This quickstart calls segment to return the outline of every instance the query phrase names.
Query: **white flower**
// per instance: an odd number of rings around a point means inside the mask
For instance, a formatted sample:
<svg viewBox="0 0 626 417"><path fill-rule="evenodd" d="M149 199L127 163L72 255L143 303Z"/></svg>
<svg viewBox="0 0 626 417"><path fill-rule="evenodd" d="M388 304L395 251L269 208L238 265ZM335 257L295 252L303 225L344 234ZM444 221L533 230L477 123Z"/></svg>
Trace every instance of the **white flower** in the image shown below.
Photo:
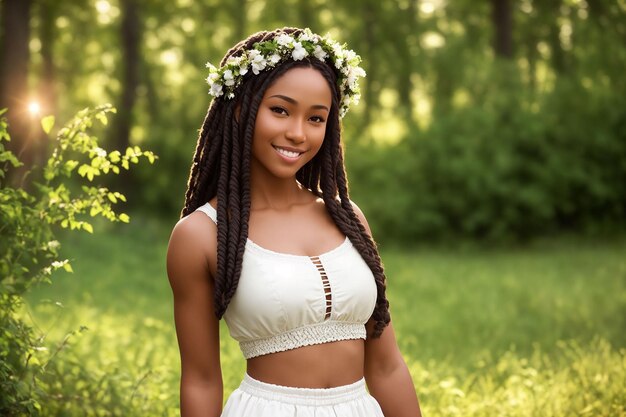
<svg viewBox="0 0 626 417"><path fill-rule="evenodd" d="M226 65L231 66L239 66L242 60L242 57L240 56L236 57L232 57L232 56L227 59Z"/></svg>
<svg viewBox="0 0 626 417"><path fill-rule="evenodd" d="M278 53L274 53L274 54L270 56L270 61L272 65L274 65L280 61L281 57Z"/></svg>
<svg viewBox="0 0 626 417"><path fill-rule="evenodd" d="M323 61L328 55L322 48L320 45L317 45L314 51L313 50L313 55L319 60Z"/></svg>
<svg viewBox="0 0 626 417"><path fill-rule="evenodd" d="M239 73L241 76L245 75L248 71L247 63L244 63L239 69Z"/></svg>
<svg viewBox="0 0 626 417"><path fill-rule="evenodd" d="M344 56L346 61L349 62L350 62L357 57L356 53L352 50L346 50Z"/></svg>
<svg viewBox="0 0 626 417"><path fill-rule="evenodd" d="M346 74L346 83L349 87L351 90L355 90L357 86L358 77L359 78L365 76L365 72L362 68L358 67L345 67L349 69L348 70Z"/></svg>
<svg viewBox="0 0 626 417"><path fill-rule="evenodd" d="M343 64L343 59L342 57L338 57L335 61L335 67L340 70Z"/></svg>
<svg viewBox="0 0 626 417"><path fill-rule="evenodd" d="M262 71L264 70L267 64L267 62L263 56L259 56L253 60L251 64L253 73L257 75Z"/></svg>
<svg viewBox="0 0 626 417"><path fill-rule="evenodd" d="M294 41L293 37L287 34L283 33L276 38L276 40L279 45L287 47L288 46Z"/></svg>
<svg viewBox="0 0 626 417"><path fill-rule="evenodd" d="M344 54L344 51L342 47L339 43L335 42L334 41L331 45L334 54L338 57L339 57L343 58Z"/></svg>
<svg viewBox="0 0 626 417"><path fill-rule="evenodd" d="M230 69L225 71L224 70L223 78L224 80L224 84L227 86L231 86L235 83L232 71Z"/></svg>
<svg viewBox="0 0 626 417"><path fill-rule="evenodd" d="M354 89L356 85L356 81L358 77L356 75L353 70L347 77L347 83L350 89Z"/></svg>
<svg viewBox="0 0 626 417"><path fill-rule="evenodd" d="M206 80L208 84L212 84L219 78L219 74L217 72L213 72L209 74L209 75L206 79Z"/></svg>
<svg viewBox="0 0 626 417"><path fill-rule="evenodd" d="M209 62L207 62L205 66L211 71L209 72L217 71L217 68Z"/></svg>
<svg viewBox="0 0 626 417"><path fill-rule="evenodd" d="M309 31L305 30L298 38L298 41L302 42L303 41L311 41L313 37L313 34Z"/></svg>
<svg viewBox="0 0 626 417"><path fill-rule="evenodd" d="M294 48L292 52L292 58L297 61L302 59L308 55L308 52L304 48L300 42L294 42L293 47L294 45Z"/></svg>
<svg viewBox="0 0 626 417"><path fill-rule="evenodd" d="M232 92L230 92L227 94L227 98L230 99L234 98L235 96L236 95Z"/></svg>
<svg viewBox="0 0 626 417"><path fill-rule="evenodd" d="M210 93L212 96L217 97L221 96L223 93L222 89L223 87L221 84L217 83L213 83L211 86Z"/></svg>
<svg viewBox="0 0 626 417"><path fill-rule="evenodd" d="M248 58L249 58L253 73L257 75L266 68L267 62L265 58L260 51L256 50L251 50L248 54Z"/></svg>
<svg viewBox="0 0 626 417"><path fill-rule="evenodd" d="M249 61L252 61L260 55L261 55L261 52L259 50L253 49L248 51L248 57Z"/></svg>

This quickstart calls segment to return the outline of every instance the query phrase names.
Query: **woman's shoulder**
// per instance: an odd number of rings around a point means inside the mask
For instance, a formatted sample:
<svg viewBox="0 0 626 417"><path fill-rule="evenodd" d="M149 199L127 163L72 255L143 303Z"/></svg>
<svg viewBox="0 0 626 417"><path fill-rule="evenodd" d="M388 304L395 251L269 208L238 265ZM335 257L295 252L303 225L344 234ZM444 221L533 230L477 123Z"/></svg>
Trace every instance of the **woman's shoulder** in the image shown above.
<svg viewBox="0 0 626 417"><path fill-rule="evenodd" d="M214 257L217 250L217 226L209 216L204 212L197 210L180 219L174 226L170 238L168 249L168 261L174 259L184 262L200 262L209 260Z"/></svg>
<svg viewBox="0 0 626 417"><path fill-rule="evenodd" d="M361 223L369 234L371 235L371 230L365 215L358 205L352 200L350 199L349 201L354 212L356 216Z"/></svg>
<svg viewBox="0 0 626 417"><path fill-rule="evenodd" d="M217 261L217 227L207 215L200 211L194 211L179 220L173 228L168 245L166 261L168 277L173 288L179 291L186 291L190 288L194 288L205 280L207 276L215 276Z"/></svg>
<svg viewBox="0 0 626 417"><path fill-rule="evenodd" d="M350 199L349 201L351 205L352 209L355 214L357 218L363 226L369 235L371 236L371 230L365 215L358 205L354 201ZM317 197L314 203L319 210L323 210L330 216L330 212L326 206L326 204L322 197ZM336 198L338 203L341 204L341 201L338 195Z"/></svg>

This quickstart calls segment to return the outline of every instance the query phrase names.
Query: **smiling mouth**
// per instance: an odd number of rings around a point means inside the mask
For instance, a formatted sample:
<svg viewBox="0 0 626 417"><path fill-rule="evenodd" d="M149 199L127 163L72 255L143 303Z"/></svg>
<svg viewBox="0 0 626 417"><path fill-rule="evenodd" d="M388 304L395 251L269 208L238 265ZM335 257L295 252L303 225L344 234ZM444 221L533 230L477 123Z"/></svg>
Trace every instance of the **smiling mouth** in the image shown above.
<svg viewBox="0 0 626 417"><path fill-rule="evenodd" d="M293 159L300 157L303 153L304 152L298 152L289 150L275 146L272 147L277 151L277 152L283 156L288 158Z"/></svg>

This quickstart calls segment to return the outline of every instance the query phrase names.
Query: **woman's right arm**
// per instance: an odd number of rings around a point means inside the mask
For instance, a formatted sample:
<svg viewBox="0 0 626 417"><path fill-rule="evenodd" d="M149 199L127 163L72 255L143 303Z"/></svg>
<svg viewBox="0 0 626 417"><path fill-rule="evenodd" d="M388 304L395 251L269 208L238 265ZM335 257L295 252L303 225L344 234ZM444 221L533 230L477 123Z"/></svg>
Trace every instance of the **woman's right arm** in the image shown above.
<svg viewBox="0 0 626 417"><path fill-rule="evenodd" d="M221 414L223 398L223 386L220 362L219 323L214 313L213 290L214 285L212 277L216 267L216 226L202 213L193 213L177 222L170 238L167 256L167 271L174 298L174 315L181 360L180 408L182 417L217 417Z"/></svg>

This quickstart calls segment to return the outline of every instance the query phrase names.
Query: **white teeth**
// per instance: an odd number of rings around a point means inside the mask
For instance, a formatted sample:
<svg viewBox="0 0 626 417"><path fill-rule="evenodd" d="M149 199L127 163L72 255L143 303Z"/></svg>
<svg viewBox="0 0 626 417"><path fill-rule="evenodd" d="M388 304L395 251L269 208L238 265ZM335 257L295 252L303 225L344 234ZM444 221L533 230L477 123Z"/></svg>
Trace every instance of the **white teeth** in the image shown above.
<svg viewBox="0 0 626 417"><path fill-rule="evenodd" d="M276 147L275 149L280 153L285 156L291 158L299 157L300 153L286 150L281 148Z"/></svg>

